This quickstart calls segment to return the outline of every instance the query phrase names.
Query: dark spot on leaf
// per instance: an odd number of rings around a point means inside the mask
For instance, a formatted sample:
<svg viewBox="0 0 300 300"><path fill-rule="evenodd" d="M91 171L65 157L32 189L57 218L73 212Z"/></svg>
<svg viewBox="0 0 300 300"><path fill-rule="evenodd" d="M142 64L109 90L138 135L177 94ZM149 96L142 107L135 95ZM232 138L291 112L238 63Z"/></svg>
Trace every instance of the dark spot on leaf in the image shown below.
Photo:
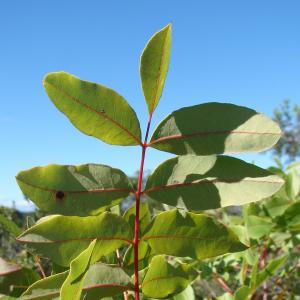
<svg viewBox="0 0 300 300"><path fill-rule="evenodd" d="M56 194L56 199L59 200L63 200L65 196L65 193L62 191L57 191Z"/></svg>
<svg viewBox="0 0 300 300"><path fill-rule="evenodd" d="M105 113L105 110L104 109L100 109L101 114L102 113Z"/></svg>

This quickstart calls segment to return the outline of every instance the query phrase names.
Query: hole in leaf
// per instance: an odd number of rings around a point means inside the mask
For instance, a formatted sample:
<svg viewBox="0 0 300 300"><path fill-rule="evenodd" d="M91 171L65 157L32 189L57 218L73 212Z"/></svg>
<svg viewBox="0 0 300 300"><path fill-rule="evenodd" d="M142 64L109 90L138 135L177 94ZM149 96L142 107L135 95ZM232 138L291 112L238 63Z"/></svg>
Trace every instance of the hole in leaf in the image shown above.
<svg viewBox="0 0 300 300"><path fill-rule="evenodd" d="M57 200L63 200L65 196L65 193L62 191L57 191L56 194L57 195L55 195Z"/></svg>

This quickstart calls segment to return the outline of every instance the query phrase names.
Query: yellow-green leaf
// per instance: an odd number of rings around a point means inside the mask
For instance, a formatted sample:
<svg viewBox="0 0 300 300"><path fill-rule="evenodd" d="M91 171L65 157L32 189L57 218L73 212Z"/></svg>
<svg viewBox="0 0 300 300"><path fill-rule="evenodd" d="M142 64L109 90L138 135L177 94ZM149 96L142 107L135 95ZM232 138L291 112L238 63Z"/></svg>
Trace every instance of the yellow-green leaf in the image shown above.
<svg viewBox="0 0 300 300"><path fill-rule="evenodd" d="M247 247L241 243L233 231L223 225L212 218L205 215L190 213L181 214L178 210L175 209L170 211L164 212L156 216L152 222L148 230L140 240L148 242L152 250L157 254L164 254L182 257L189 257L197 259L203 259L217 256L228 253L238 252L247 249Z"/></svg>
<svg viewBox="0 0 300 300"><path fill-rule="evenodd" d="M95 238L97 241L92 258L93 263L100 258L112 252L124 245L132 243L132 232L128 223L119 216L106 212L98 216L85 217L67 216L61 216L57 215L46 217L20 235L16 241L28 244L31 248L35 249L37 253L50 258L56 264L67 267L74 258L76 258Z"/></svg>
<svg viewBox="0 0 300 300"><path fill-rule="evenodd" d="M84 133L100 139L108 144L121 145L136 145L141 144L141 132L139 122L135 112L124 98L113 90L101 85L87 81L82 80L72 75L65 72L54 72L46 75L43 82L48 95L58 109L66 115L75 127Z"/></svg>
<svg viewBox="0 0 300 300"><path fill-rule="evenodd" d="M191 282L197 277L198 273L188 265L175 260L169 261L167 257L163 255L158 255L153 257L149 266L149 268L144 278L141 286L142 288L142 292L147 296L153 298L161 299L170 297L181 292L186 289Z"/></svg>
<svg viewBox="0 0 300 300"><path fill-rule="evenodd" d="M144 95L147 103L149 114L152 114L156 107L161 97L164 85L168 70L170 58L171 38L171 24L168 25L153 35L143 51L141 58L140 69L140 73Z"/></svg>

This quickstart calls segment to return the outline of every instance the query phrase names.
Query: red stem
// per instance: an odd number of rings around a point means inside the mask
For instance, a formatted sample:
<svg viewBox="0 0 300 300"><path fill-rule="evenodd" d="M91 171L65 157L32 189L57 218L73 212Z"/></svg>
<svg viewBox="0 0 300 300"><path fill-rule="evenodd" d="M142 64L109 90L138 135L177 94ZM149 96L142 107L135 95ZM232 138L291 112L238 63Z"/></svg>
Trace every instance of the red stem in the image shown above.
<svg viewBox="0 0 300 300"><path fill-rule="evenodd" d="M150 114L148 123L144 142L142 145L142 150L140 166L139 174L138 179L138 185L136 195L136 205L135 226L135 231L133 244L134 250L134 274L135 296L135 300L140 300L139 291L138 265L138 256L139 234L139 218L140 206L140 202L142 191L142 187L143 173L145 158L145 154L147 147L147 141L149 133L150 126L151 124L152 114Z"/></svg>

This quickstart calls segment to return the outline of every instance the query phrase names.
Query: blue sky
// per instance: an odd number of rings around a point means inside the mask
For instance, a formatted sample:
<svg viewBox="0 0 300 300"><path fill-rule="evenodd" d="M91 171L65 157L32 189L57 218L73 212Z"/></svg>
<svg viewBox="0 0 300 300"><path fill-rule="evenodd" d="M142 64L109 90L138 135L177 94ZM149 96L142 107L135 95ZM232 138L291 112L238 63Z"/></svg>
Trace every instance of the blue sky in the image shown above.
<svg viewBox="0 0 300 300"><path fill-rule="evenodd" d="M170 68L163 95L154 117L152 128L170 112L181 107L209 101L229 102L250 107L270 115L275 107L286 97L296 103L300 103L299 81L300 77L300 34L299 1L213 1L174 1L169 0L133 1L73 1L23 1L9 0L0 2L0 99L1 103L0 118L1 153L0 158L0 204L9 205L14 201L20 209L28 208L13 178L19 170L50 163L75 164L94 162L108 164L132 174L138 169L140 148L109 146L76 130L62 114L58 111L47 97L40 82L47 72L65 70L87 80L98 82L116 90L124 96L136 110L144 130L147 116L147 111L140 86L139 73L139 56L145 44L151 35L169 22L173 22L173 39ZM146 161L146 169L152 169L170 155L150 149ZM241 156L248 161L255 160L258 165L265 167L272 163L269 155L251 155Z"/></svg>

